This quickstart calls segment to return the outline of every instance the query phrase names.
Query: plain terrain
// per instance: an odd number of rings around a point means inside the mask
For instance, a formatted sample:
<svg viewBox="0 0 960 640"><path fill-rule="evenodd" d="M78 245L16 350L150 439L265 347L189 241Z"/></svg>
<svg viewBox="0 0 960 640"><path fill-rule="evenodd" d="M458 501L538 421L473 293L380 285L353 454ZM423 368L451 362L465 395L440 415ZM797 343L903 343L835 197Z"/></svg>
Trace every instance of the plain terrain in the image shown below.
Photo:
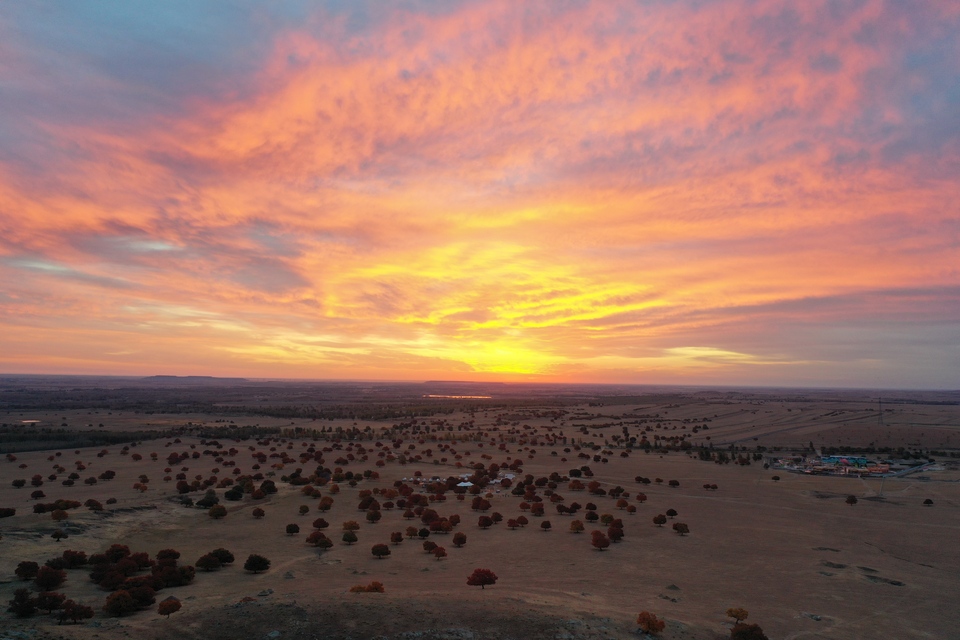
<svg viewBox="0 0 960 640"><path fill-rule="evenodd" d="M0 520L0 599L5 603L20 585L13 572L20 560L43 561L69 548L96 554L114 542L151 553L175 547L187 564L218 546L230 549L239 561L217 572L199 572L192 584L156 594L181 598L183 609L166 620L152 608L116 620L98 612L107 594L89 581L86 570L71 570L61 592L98 610L92 622L61 626L45 615L19 621L2 612L4 633L35 630L34 638L204 637L361 638L378 637L635 638L637 612L649 610L668 622L664 638L714 639L728 636L728 607L745 607L770 638L954 638L960 619L954 597L960 590L960 464L960 407L957 394L885 393L881 415L876 393L849 391L606 389L476 389L493 397L417 418L363 419L361 407L423 405L422 395L449 388L351 389L358 416L332 419L242 412L236 400L220 413L212 408L225 393L248 399L245 406L324 406L338 397L329 388L315 405L306 382L294 392L282 385L250 391L239 382L228 387L185 385L184 394L198 399L189 413L151 412L91 400L89 406L45 405L43 393L9 404L1 416L6 429L115 432L181 430L178 436L103 446L27 451L10 442L16 461L0 461L0 506L17 508L16 516ZM410 526L401 509L382 510L382 520L370 525L358 507L360 491L392 488L397 480L471 473L470 465L517 462L535 479L588 466L603 488L624 487L637 513L618 510L614 498L570 490L565 480L555 489L567 502L596 503L598 512L623 519L625 538L601 553L590 546L590 533L569 533L570 522L584 515L558 515L548 500L545 515L514 531L504 525L520 514L521 498L490 486L492 509L505 521L481 530L469 495L461 502L450 492L430 506L444 516L459 514L467 545L455 549L450 534L430 536L449 553L440 561L425 553L419 541L406 539L383 561L371 556L371 546ZM933 450L939 466L919 474L887 480L801 476L763 468L770 456L812 446L890 449L876 458ZM191 479L253 474L255 452L286 453L297 461L262 463L259 473L272 474L280 491L261 500L221 500L229 515L216 521L203 509L180 506L172 475L182 471ZM317 489L335 500L329 512L280 478L301 467L309 475L318 463L301 463L299 455L311 446L323 451L323 466L358 473L376 469L380 478ZM229 428L356 430L369 440L316 440L307 432L218 439L219 449L237 449L230 467L201 452L211 449L208 433ZM30 477L42 474L43 501L117 498L101 513L76 508L62 525L32 510ZM613 440L625 430L635 436L687 439L691 451L627 448ZM322 553L304 542L314 519L323 516L334 547ZM92 485L60 483L80 460L83 478L113 469L116 478ZM715 451L748 457L749 466L700 460L696 451L712 444ZM465 580L477 566L494 570L498 584L479 591ZM242 570L243 559L255 552L271 559L270 571L256 575ZM358 544L340 543L341 522L359 521ZM349 593L350 587L377 580L387 593ZM672 508L679 515L657 528L651 518ZM387 450L406 453L406 464L376 456ZM202 454L169 466L171 451ZM679 537L669 525L686 522L691 534ZM166 385L156 393L166 402L179 391ZM49 535L61 526L70 536L58 543ZM146 492L133 489L142 473L148 477ZM88 381L70 388L96 389L104 386ZM301 527L297 536L284 533L291 522ZM665 482L639 485L637 475ZM17 477L29 480L24 489L11 486ZM257 506L267 513L261 520L251 516ZM345 465L334 460L356 453Z"/></svg>

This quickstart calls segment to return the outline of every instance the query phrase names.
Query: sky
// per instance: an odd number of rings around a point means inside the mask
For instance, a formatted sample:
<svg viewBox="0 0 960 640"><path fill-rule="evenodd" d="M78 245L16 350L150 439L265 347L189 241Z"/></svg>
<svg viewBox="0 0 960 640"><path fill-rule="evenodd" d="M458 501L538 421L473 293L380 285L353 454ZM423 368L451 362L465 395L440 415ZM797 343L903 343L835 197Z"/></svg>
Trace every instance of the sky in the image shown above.
<svg viewBox="0 0 960 640"><path fill-rule="evenodd" d="M502 381L958 389L960 380L960 3L900 0L598 1L487 2L420 0L60 2L0 5L0 373L155 374L333 379Z"/></svg>

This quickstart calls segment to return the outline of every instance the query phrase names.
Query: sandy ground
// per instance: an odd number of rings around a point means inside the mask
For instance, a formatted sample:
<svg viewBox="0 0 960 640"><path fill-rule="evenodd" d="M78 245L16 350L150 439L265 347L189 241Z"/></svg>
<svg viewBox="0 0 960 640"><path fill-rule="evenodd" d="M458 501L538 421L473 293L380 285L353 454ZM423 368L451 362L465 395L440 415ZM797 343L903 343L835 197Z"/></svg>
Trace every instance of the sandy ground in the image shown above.
<svg viewBox="0 0 960 640"><path fill-rule="evenodd" d="M450 555L439 562L423 552L419 542L405 540L384 561L373 558L369 548L410 525L399 510L384 511L382 521L369 525L357 507L360 489L389 486L417 470L445 477L461 471L448 464L387 464L378 480L342 488L326 517L335 546L322 554L304 543L319 502L282 483L276 473L280 492L261 501L223 502L230 514L221 521L171 501L174 482L163 482L166 454L199 442L187 439L180 444L149 440L130 450L144 456L138 463L115 446L101 459L91 450L22 453L14 463L0 462L0 507L17 507L17 516L0 520L0 599L5 603L20 584L12 572L20 560L44 561L68 548L94 553L117 541L152 554L168 546L180 550L186 564L218 546L230 549L239 559L235 565L213 573L198 572L193 585L158 592L158 600L174 594L185 606L167 621L152 609L116 620L98 613L106 594L88 580L86 571L71 571L62 592L99 610L89 623L59 627L45 616L19 621L3 613L0 637L141 638L187 637L371 638L375 637L634 638L636 613L646 609L667 620L664 638L710 639L728 636L727 607L743 606L771 638L955 638L960 616L954 597L960 590L960 469L947 458L938 471L883 481L781 474L779 483L758 462L744 467L700 461L681 453L612 455L607 463L580 460L560 447L531 447L512 442L506 452L458 443L464 463L483 461L480 454L523 459L523 471L538 477L588 464L604 487L624 486L639 509L633 516L616 510L613 499L557 488L567 501L596 502L599 511L624 519L625 540L600 553L591 547L589 535L568 532L570 517L546 511L554 529L544 533L535 516L528 527L511 532L503 523L482 531L469 503L450 499L432 505L442 515L459 514L469 542L458 550L447 536L432 536ZM960 422L955 405L892 405L879 422L876 404L777 401L728 403L715 399L577 408L565 417L564 434L601 443L621 426L576 431L574 424L615 424L626 416L659 414L663 435L688 430L707 417L709 429L690 437L695 442L708 435L717 446L871 445L958 449ZM82 478L112 468L118 477L93 486L44 483L45 501L118 498L103 514L75 509L67 522L70 537L58 543L48 536L56 526L48 514L31 514L30 486L14 490L11 480L51 473L54 463L72 470L77 459L88 465ZM210 416L118 416L112 428L217 420ZM652 516L673 508L692 533L683 537L653 524ZM185 461L188 477L232 470L205 456ZM475 567L491 568L500 579L483 591L466 585L466 578ZM507 519L518 516L520 499L503 492L492 497L493 508ZM250 552L263 554L273 561L269 572L253 575L239 566ZM362 522L357 545L339 544L339 525L348 519ZM222 441L223 447L237 446L236 467L252 473L249 444ZM375 580L385 584L386 594L352 594L348 588ZM680 481L680 487L636 484L636 475ZM476 413L478 427L491 429L498 412ZM302 439L271 445L296 457ZM524 417L531 432L560 422ZM149 490L141 494L132 488L141 472L150 478ZM78 415L27 416L21 419L63 419L80 425ZM374 468L372 459L343 467L355 471ZM287 523L300 524L300 535L285 535ZM250 516L257 505L267 512L261 521ZM633 499L639 489L649 497L642 505ZM297 515L301 503L312 507L308 516ZM844 503L847 494L860 498L854 507ZM704 491L703 483L718 484L718 491ZM446 416L453 425L468 416ZM115 416L92 416L98 424ZM327 453L329 467L338 453Z"/></svg>

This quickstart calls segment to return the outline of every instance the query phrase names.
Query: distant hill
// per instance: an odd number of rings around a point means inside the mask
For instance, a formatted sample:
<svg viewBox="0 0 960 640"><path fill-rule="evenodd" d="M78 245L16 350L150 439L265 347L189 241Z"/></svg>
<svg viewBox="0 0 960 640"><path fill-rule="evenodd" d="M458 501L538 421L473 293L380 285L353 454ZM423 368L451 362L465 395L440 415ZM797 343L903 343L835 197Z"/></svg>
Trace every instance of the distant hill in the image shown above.
<svg viewBox="0 0 960 640"><path fill-rule="evenodd" d="M143 382L150 382L164 384L223 384L244 383L249 381L245 378L232 378L208 376L186 376L164 375L155 375L142 378Z"/></svg>

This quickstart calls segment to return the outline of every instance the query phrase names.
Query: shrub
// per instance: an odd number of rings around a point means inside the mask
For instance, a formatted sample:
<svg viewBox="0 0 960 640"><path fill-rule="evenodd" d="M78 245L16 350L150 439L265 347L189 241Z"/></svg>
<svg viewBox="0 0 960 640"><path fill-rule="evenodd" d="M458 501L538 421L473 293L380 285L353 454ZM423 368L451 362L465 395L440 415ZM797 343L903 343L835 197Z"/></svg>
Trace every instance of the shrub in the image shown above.
<svg viewBox="0 0 960 640"><path fill-rule="evenodd" d="M769 640L763 632L759 625L755 624L736 623L731 630L731 640Z"/></svg>
<svg viewBox="0 0 960 640"><path fill-rule="evenodd" d="M376 580L367 585L356 585L350 588L349 592L356 593L385 593L384 585Z"/></svg>
<svg viewBox="0 0 960 640"><path fill-rule="evenodd" d="M285 529L287 535L294 535L299 533L301 528L296 524L288 524Z"/></svg>

